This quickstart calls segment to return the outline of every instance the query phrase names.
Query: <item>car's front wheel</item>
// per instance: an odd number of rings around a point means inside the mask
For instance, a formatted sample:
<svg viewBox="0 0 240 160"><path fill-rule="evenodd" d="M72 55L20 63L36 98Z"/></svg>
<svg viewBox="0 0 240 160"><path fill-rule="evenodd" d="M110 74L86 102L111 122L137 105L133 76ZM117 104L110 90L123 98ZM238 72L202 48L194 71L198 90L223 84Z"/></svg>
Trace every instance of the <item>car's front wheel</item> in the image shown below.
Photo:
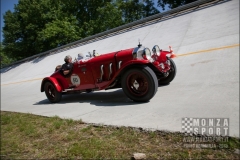
<svg viewBox="0 0 240 160"><path fill-rule="evenodd" d="M57 90L54 85L50 82L46 82L44 86L44 90L47 97L50 102L55 103L59 102L60 101L62 97L62 93L57 91Z"/></svg>
<svg viewBox="0 0 240 160"><path fill-rule="evenodd" d="M160 79L159 81L159 85L165 85L170 83L175 77L177 72L177 68L174 62L171 58L167 57L170 62L171 68L171 70L166 77Z"/></svg>
<svg viewBox="0 0 240 160"><path fill-rule="evenodd" d="M152 70L152 69L147 66L142 66L138 68L133 68L125 72L123 76L121 81L121 85L125 94L131 99L134 101L139 102L145 102L150 100L155 94L158 88L158 83L157 78L155 74Z"/></svg>

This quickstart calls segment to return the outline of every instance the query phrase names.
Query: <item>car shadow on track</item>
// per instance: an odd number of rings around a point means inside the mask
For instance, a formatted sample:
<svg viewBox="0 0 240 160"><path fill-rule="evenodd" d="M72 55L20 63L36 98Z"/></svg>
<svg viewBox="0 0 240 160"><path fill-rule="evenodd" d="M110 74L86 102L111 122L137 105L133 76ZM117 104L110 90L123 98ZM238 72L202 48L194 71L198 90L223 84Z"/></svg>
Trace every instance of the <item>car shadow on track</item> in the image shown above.
<svg viewBox="0 0 240 160"><path fill-rule="evenodd" d="M133 101L128 98L124 93L122 89L120 89L113 91L109 90L109 92L105 92L103 91L87 93L75 94L71 94L63 95L61 101L55 104L59 104L78 103L90 103L91 105L100 106L110 107L128 105L136 105L140 103L138 103ZM43 100L38 102L33 105L43 105L52 104L47 100L49 99L45 99Z"/></svg>
<svg viewBox="0 0 240 160"><path fill-rule="evenodd" d="M159 84L158 87L165 87L169 85L170 83L166 84Z"/></svg>

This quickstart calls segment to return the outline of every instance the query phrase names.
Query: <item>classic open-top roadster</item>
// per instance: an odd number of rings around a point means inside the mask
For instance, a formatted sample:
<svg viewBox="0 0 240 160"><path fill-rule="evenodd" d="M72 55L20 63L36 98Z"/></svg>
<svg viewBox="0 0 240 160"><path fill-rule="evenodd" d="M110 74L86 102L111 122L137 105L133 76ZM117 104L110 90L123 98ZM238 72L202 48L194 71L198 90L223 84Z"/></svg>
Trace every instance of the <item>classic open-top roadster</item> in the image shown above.
<svg viewBox="0 0 240 160"><path fill-rule="evenodd" d="M73 67L70 72L66 75L61 74L60 69L55 71L50 77L47 77L42 80L41 88L41 92L45 92L46 95L50 102L55 103L61 101L62 94L71 93L75 93L88 92L106 89L122 88L127 97L137 102L145 102L150 100L155 94L158 88L158 85L170 83L174 78L176 74L176 67L174 61L171 59L175 56L170 46L170 51L161 51L158 45L153 46L152 53L149 48L143 47L140 43L137 47L96 56L94 56L88 53L86 54L82 54L82 59L73 61Z"/></svg>

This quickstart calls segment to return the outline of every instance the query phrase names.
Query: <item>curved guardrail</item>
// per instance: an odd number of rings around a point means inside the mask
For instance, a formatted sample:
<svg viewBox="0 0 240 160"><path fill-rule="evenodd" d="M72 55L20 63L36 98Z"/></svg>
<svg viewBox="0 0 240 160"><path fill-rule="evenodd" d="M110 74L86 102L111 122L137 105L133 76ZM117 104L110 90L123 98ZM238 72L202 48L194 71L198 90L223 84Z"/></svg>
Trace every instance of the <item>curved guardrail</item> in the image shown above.
<svg viewBox="0 0 240 160"><path fill-rule="evenodd" d="M82 39L53 49L51 50L46 51L30 57L17 61L8 65L3 66L0 68L3 68L17 64L31 60L35 58L44 56L49 54L53 54L68 50L85 44L91 42L106 38L109 36L115 35L127 30L127 31L133 28L136 28L133 26L137 26L139 25L143 26L151 23L155 23L166 18L167 18L178 15L198 9L212 5L218 4L220 2L230 1L228 0L198 0L198 1L182 6L176 8L168 11L150 16L143 19L132 22L103 32Z"/></svg>

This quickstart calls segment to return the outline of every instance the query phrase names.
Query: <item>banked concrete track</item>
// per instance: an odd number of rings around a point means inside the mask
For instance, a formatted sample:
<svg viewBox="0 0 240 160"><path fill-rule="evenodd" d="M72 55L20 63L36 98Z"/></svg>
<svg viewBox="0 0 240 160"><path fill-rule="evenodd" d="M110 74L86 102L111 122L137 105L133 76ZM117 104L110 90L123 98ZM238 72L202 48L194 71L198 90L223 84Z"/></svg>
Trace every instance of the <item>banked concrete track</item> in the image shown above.
<svg viewBox="0 0 240 160"><path fill-rule="evenodd" d="M181 131L181 118L185 117L206 118L230 118L230 135L239 137L239 0L232 0L209 7L208 7L178 16L162 21L113 36L66 51L56 54L46 56L13 66L1 69L1 110L18 112L31 113L39 115L50 116L56 115L64 118L81 119L86 122L112 125L131 126L156 129L160 130L177 131ZM57 104L50 104L46 98L45 94L40 92L41 79L46 76L49 76L53 71L56 65L63 64L63 58L68 54L74 57L80 52L86 52L96 49L98 53L105 53L135 47L140 39L142 44L150 48L157 43L163 49L167 49L170 44L178 56L175 60L178 70L176 77L170 85L164 86L160 86L155 96L150 102L141 104L135 103L131 101L126 97L121 89L63 96L62 101Z"/></svg>

